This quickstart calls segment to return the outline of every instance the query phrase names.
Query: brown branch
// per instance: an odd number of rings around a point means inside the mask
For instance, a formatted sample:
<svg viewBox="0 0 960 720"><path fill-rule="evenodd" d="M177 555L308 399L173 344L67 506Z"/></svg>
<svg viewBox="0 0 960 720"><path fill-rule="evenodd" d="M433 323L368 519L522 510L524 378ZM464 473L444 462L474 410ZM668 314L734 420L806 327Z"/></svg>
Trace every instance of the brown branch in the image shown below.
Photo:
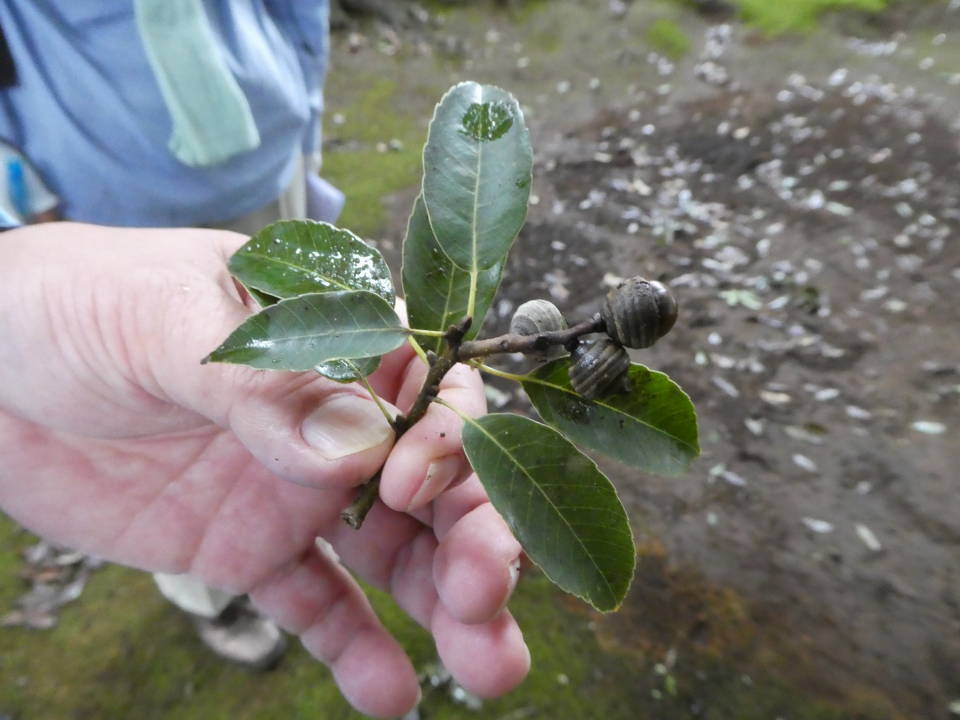
<svg viewBox="0 0 960 720"><path fill-rule="evenodd" d="M377 498L382 471L378 471L372 478L359 488L357 495L351 505L341 512L340 517L345 523L354 529L359 529L362 525L365 518Z"/></svg>
<svg viewBox="0 0 960 720"><path fill-rule="evenodd" d="M545 351L549 346L556 345L568 346L582 335L601 331L604 323L598 313L592 318L564 330L547 332L536 335L505 334L500 336L483 340L465 342L460 345L456 360L461 361L503 353L521 353L526 354Z"/></svg>

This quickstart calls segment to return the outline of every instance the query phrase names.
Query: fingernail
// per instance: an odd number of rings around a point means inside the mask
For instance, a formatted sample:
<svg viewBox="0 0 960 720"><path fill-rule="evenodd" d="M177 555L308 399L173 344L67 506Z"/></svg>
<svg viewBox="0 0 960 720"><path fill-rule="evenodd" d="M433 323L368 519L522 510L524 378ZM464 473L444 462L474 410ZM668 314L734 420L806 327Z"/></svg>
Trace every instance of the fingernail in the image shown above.
<svg viewBox="0 0 960 720"><path fill-rule="evenodd" d="M301 433L306 443L330 461L338 459L376 447L393 437L394 432L377 406L371 401L359 396L346 393L340 393L331 396L307 417L301 428Z"/></svg>
<svg viewBox="0 0 960 720"><path fill-rule="evenodd" d="M508 578L507 591L499 608L496 614L502 612L508 605L513 593L516 588L520 576L521 560L517 556L508 566Z"/></svg>
<svg viewBox="0 0 960 720"><path fill-rule="evenodd" d="M450 484L460 471L462 466L460 454L452 454L436 460L429 465L423 482L407 506L407 512L417 509L431 500Z"/></svg>
<svg viewBox="0 0 960 720"><path fill-rule="evenodd" d="M518 557L512 561L509 566L509 586L510 592L511 594L516 587L520 574L521 561L519 557Z"/></svg>

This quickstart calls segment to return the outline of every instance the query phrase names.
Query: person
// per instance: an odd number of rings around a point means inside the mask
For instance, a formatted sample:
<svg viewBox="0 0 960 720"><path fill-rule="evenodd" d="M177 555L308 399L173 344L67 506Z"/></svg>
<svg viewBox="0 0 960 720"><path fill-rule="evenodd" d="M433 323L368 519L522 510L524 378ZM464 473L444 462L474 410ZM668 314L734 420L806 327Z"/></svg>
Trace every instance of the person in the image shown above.
<svg viewBox="0 0 960 720"><path fill-rule="evenodd" d="M504 606L516 581L519 546L470 473L458 441L460 419L435 404L421 424L398 440L371 400L358 387L334 383L314 374L260 372L198 362L253 310L252 303L226 272L225 261L246 236L214 229L170 229L182 225L233 227L281 214L318 193L310 161L316 156L325 54L326 4L317 0L132 0L117 8L90 0L18 2L0 0L8 85L0 91L0 133L59 198L59 214L71 222L31 225L0 233L0 249L8 279L0 290L0 328L0 445L7 461L0 473L0 507L29 529L79 549L150 571L191 576L233 595L243 594L330 666L344 696L364 713L400 715L417 701L417 678L402 650L383 628L348 570L391 591L399 604L433 633L441 659L467 689L484 696L500 694L521 681L530 662L519 628ZM397 409L407 408L426 372L418 358L407 348L389 354L370 382ZM380 499L360 531L351 530L337 519L356 487L383 465ZM441 395L465 413L483 413L483 393L476 371L458 367L445 381Z"/></svg>

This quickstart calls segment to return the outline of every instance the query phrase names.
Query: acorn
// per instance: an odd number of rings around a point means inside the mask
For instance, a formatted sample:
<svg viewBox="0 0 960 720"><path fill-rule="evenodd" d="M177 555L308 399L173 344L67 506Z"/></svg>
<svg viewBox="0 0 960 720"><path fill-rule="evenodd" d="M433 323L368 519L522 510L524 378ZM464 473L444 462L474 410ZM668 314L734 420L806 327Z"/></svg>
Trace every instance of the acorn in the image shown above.
<svg viewBox="0 0 960 720"><path fill-rule="evenodd" d="M574 390L587 398L592 399L615 392L629 391L628 371L630 366L630 359L624 347L608 337L600 336L595 339L580 340L572 351L571 364L569 371L570 382Z"/></svg>
<svg viewBox="0 0 960 720"><path fill-rule="evenodd" d="M538 335L543 333L563 330L567 328L567 323L558 308L551 302L541 299L536 299L525 302L517 308L510 322L510 332L521 335ZM561 345L552 345L542 351L531 353L531 357L538 362L545 362L549 359L561 356L565 352Z"/></svg>
<svg viewBox="0 0 960 720"><path fill-rule="evenodd" d="M637 348L649 347L671 330L677 318L678 305L674 296L662 283L635 276L624 281L608 292L601 311L606 333L613 339L626 347Z"/></svg>

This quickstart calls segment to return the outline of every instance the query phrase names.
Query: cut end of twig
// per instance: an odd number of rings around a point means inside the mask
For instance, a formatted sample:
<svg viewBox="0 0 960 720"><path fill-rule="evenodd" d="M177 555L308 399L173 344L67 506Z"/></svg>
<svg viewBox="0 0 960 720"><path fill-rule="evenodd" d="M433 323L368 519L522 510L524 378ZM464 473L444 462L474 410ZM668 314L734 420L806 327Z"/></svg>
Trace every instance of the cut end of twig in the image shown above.
<svg viewBox="0 0 960 720"><path fill-rule="evenodd" d="M378 473L372 479L359 488L353 503L340 513L341 520L356 531L361 528L367 515L378 497L380 474Z"/></svg>
<svg viewBox="0 0 960 720"><path fill-rule="evenodd" d="M343 521L354 530L360 529L365 518L366 517L351 511L349 508L343 511L340 516Z"/></svg>

